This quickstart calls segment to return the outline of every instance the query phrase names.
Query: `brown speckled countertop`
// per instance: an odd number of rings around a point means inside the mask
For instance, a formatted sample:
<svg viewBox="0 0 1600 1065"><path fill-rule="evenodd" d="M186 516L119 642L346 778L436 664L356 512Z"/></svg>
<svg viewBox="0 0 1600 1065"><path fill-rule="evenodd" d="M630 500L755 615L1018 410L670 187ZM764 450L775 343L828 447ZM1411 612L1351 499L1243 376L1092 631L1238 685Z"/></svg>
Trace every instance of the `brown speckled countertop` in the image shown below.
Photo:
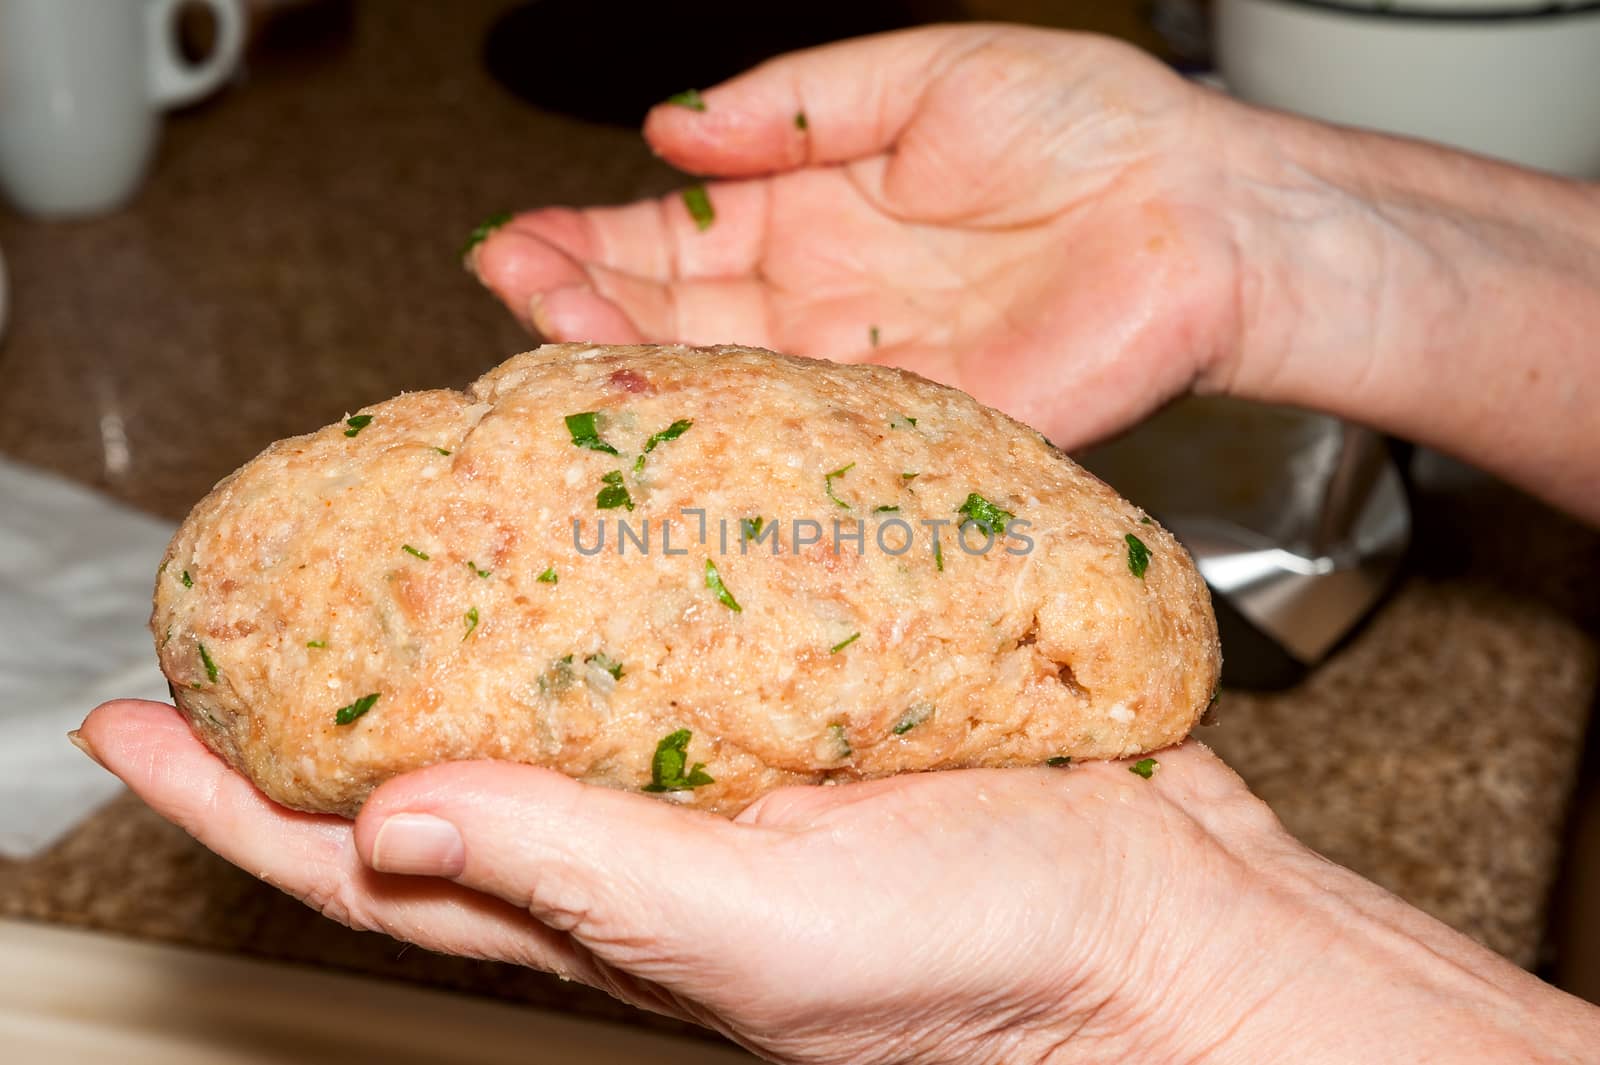
<svg viewBox="0 0 1600 1065"><path fill-rule="evenodd" d="M131 208L97 221L46 224L0 213L0 240L13 274L13 323L0 352L0 452L82 481L175 520L217 480L273 439L308 429L403 389L462 384L530 342L455 263L462 236L483 217L507 206L615 201L665 191L678 181L631 133L541 113L491 83L479 64L483 33L501 2L358 5L350 32L308 50L257 53L244 83L208 105L170 120L152 179ZM1219 726L1201 732L1309 844L1524 964L1535 955L1583 728L1596 690L1600 538L1504 489L1442 476L1419 499L1419 570L1353 643L1297 690L1266 697L1227 693ZM603 996L512 968L436 957L370 934L348 933L217 859L130 799L120 798L39 859L0 865L0 913L228 950L320 963L616 1017L643 1018Z"/></svg>

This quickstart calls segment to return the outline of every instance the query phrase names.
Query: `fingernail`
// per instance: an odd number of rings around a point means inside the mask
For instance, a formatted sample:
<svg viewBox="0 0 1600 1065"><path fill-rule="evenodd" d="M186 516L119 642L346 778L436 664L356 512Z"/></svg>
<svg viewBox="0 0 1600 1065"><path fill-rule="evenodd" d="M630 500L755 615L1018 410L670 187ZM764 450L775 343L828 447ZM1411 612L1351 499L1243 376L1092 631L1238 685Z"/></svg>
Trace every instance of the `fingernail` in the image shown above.
<svg viewBox="0 0 1600 1065"><path fill-rule="evenodd" d="M381 872L446 877L458 876L464 869L464 843L456 827L442 818L426 814L401 813L391 816L380 826L373 845L372 867Z"/></svg>
<svg viewBox="0 0 1600 1065"><path fill-rule="evenodd" d="M70 730L67 735L69 742L102 768L106 767L88 742L81 734L80 730Z"/></svg>

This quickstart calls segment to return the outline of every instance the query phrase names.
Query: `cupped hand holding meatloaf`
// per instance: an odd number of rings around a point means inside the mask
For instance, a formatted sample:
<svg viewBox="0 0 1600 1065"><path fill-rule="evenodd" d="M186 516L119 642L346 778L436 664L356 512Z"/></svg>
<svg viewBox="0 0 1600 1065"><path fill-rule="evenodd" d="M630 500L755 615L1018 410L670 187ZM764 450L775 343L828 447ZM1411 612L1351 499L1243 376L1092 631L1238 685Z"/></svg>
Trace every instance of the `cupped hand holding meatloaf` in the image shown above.
<svg viewBox="0 0 1600 1065"><path fill-rule="evenodd" d="M311 434L278 442L214 488L176 533L158 578L152 626L179 707L203 741L284 806L351 815L384 779L439 761L498 758L546 766L597 785L642 790L729 815L775 787L944 768L1026 766L1140 754L1182 739L1212 699L1221 660L1206 587L1173 537L1031 430L953 390L891 368L796 359L750 348L546 346L508 360L466 390L406 393Z"/></svg>

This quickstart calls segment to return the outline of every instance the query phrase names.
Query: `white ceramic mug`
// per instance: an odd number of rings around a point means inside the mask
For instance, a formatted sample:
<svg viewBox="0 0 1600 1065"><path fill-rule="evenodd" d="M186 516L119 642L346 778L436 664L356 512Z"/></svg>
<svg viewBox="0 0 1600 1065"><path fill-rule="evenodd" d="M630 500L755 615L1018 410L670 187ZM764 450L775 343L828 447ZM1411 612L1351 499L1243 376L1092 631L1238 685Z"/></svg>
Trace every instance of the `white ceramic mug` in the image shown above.
<svg viewBox="0 0 1600 1065"><path fill-rule="evenodd" d="M49 216L87 215L115 207L130 197L139 184L155 146L161 111L192 102L212 91L230 75L241 54L245 22L240 0L199 0L215 16L215 44L210 56L193 66L182 59L177 38L177 13L187 0L0 0L0 187L14 204L28 213Z"/></svg>

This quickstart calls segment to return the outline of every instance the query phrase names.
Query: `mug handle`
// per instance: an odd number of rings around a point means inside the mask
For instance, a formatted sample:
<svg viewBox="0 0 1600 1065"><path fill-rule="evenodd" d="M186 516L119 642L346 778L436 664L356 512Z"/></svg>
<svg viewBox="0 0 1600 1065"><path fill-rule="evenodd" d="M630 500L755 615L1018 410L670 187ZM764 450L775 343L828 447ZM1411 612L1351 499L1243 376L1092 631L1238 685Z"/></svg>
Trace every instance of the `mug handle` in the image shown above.
<svg viewBox="0 0 1600 1065"><path fill-rule="evenodd" d="M200 0L213 14L216 24L216 38L211 54L197 64L188 64L178 50L174 25L179 6L195 0L150 0L145 10L147 39L151 54L150 92L153 101L159 108L168 109L191 103L212 92L232 73L241 55L244 35L244 17L240 0Z"/></svg>

